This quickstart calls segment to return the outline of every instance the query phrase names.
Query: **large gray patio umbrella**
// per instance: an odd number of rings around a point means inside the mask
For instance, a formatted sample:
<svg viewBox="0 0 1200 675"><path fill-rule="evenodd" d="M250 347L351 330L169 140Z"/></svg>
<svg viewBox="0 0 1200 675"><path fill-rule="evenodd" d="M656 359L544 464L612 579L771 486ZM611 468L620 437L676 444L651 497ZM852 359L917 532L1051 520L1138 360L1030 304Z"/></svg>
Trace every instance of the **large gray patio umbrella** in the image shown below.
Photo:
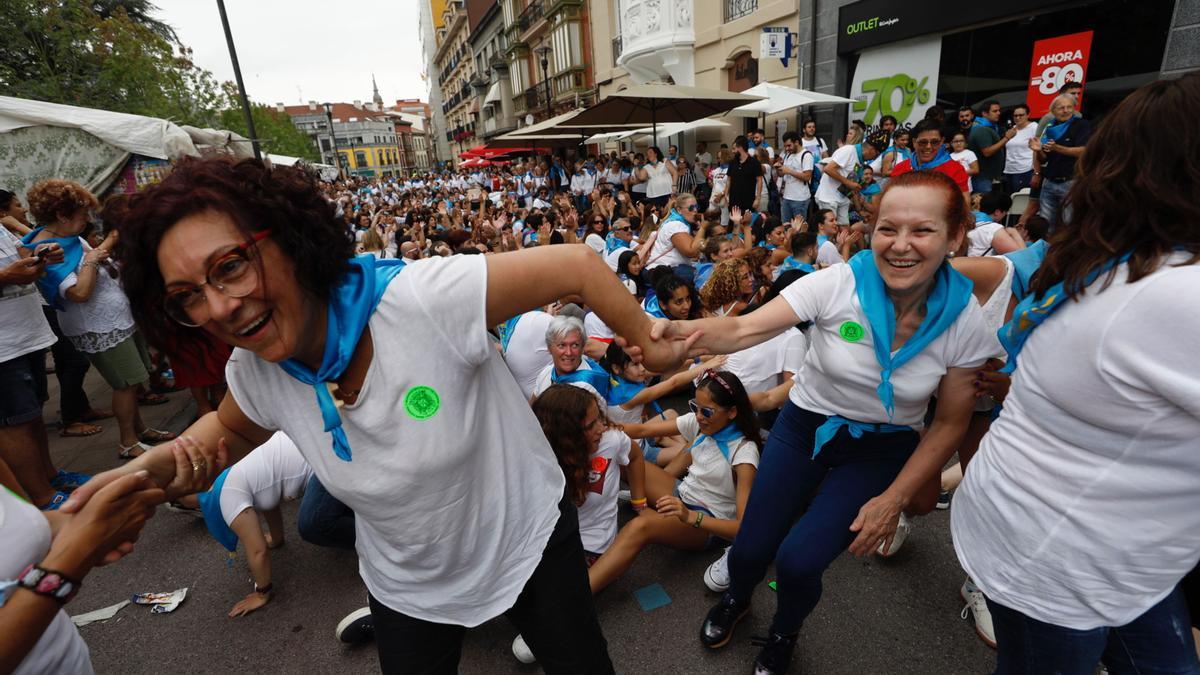
<svg viewBox="0 0 1200 675"><path fill-rule="evenodd" d="M628 125L651 126L656 144L658 122L690 122L726 112L736 107L758 101L760 97L721 90L655 83L632 86L607 96L601 101L570 119L568 123L576 127L605 128L620 127Z"/></svg>

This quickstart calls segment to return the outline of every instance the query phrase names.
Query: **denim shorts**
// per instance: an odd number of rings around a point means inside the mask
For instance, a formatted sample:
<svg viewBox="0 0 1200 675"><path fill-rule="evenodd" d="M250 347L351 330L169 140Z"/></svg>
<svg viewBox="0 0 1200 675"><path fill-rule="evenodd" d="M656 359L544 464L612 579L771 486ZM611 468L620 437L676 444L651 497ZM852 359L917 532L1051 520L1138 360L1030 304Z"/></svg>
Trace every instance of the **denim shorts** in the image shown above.
<svg viewBox="0 0 1200 675"><path fill-rule="evenodd" d="M713 534L709 534L703 550L710 550L730 546L732 542ZM680 499L686 509L696 512L701 512L707 517L712 518L716 518L712 511L706 507L699 505L689 503ZM679 486L681 482L678 478L675 482L675 487L673 491L674 496L679 497Z"/></svg>
<svg viewBox="0 0 1200 675"><path fill-rule="evenodd" d="M45 369L45 350L38 350L0 363L0 426L9 427L21 425L42 417L42 404L48 399L47 380Z"/></svg>

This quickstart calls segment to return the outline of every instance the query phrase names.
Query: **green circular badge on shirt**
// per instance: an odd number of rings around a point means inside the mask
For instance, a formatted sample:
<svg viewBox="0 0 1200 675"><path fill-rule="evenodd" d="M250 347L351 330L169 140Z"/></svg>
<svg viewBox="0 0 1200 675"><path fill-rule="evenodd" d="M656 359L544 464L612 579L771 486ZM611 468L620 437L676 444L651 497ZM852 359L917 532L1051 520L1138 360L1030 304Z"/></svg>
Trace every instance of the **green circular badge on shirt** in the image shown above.
<svg viewBox="0 0 1200 675"><path fill-rule="evenodd" d="M409 390L404 397L404 409L412 417L419 420L427 419L435 415L440 407L440 396L433 388L426 386L418 386Z"/></svg>
<svg viewBox="0 0 1200 675"><path fill-rule="evenodd" d="M864 333L864 329L859 323L852 321L847 321L840 325L839 332L842 338L849 342L856 342L862 339Z"/></svg>

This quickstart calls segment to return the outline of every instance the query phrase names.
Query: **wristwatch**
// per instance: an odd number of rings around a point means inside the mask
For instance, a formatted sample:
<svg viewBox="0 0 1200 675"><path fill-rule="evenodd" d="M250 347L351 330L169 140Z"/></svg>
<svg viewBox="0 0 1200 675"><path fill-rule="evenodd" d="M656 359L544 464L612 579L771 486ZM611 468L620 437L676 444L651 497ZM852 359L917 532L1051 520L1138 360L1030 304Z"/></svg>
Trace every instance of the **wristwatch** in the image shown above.
<svg viewBox="0 0 1200 675"><path fill-rule="evenodd" d="M82 584L78 581L70 578L60 572L43 568L30 563L22 572L16 581L18 585L37 594L52 598L62 604L69 602L77 593Z"/></svg>

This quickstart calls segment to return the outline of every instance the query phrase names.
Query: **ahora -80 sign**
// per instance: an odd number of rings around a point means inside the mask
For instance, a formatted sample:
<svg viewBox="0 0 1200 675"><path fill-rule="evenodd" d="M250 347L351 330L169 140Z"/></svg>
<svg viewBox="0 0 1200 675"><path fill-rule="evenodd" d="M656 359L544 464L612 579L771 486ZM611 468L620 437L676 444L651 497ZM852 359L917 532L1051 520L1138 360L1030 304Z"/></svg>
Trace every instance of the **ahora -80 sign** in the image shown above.
<svg viewBox="0 0 1200 675"><path fill-rule="evenodd" d="M1031 61L1031 72L1027 95L1031 118L1036 119L1049 111L1050 104L1061 87L1069 82L1084 83L1093 35L1092 30L1079 33L1035 41Z"/></svg>
<svg viewBox="0 0 1200 675"><path fill-rule="evenodd" d="M910 126L923 118L927 109L936 102L941 44L940 36L912 39L864 51L861 55L855 71L850 96L857 100L851 106L852 117L861 117L870 128L876 126L884 115L893 115L902 127Z"/></svg>

